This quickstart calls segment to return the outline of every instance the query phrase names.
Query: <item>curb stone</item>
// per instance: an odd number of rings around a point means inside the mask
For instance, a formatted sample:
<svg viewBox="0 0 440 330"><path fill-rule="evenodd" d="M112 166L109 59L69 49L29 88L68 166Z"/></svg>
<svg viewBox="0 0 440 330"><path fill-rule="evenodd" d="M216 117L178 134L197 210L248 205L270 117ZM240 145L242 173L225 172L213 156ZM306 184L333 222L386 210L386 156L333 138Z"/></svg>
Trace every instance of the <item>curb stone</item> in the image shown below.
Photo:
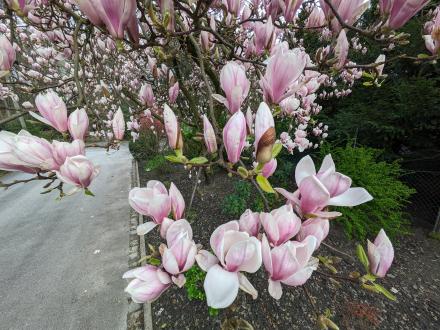
<svg viewBox="0 0 440 330"><path fill-rule="evenodd" d="M129 258L128 263L129 269L138 267L138 260L145 256L145 241L144 236L137 235L136 230L137 226L143 223L143 217L134 210L130 208L129 227ZM141 304L133 302L131 298L128 298L127 329L130 330L153 330L152 325L151 306L149 303ZM140 186L139 178L138 165L137 161L133 158L132 162L131 181L131 188L138 187Z"/></svg>

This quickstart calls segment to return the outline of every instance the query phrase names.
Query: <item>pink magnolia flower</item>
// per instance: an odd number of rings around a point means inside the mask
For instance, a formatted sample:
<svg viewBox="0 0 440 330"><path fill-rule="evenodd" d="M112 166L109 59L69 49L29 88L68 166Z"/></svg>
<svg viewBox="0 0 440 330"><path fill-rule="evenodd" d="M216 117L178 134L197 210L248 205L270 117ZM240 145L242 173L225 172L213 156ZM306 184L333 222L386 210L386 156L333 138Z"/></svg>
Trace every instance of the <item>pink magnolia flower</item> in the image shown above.
<svg viewBox="0 0 440 330"><path fill-rule="evenodd" d="M99 173L99 168L95 166L89 159L82 155L79 155L71 157L66 157L64 164L60 166L59 170L56 173L58 178L65 183L74 185L79 188L88 188L91 183L96 177Z"/></svg>
<svg viewBox="0 0 440 330"><path fill-rule="evenodd" d="M352 26L368 8L370 4L370 0L332 0L333 7L334 7L343 21ZM321 8L323 9L324 13L327 18L331 23L332 28L335 32L339 32L341 28L340 24L331 8L328 6L324 0L320 0Z"/></svg>
<svg viewBox="0 0 440 330"><path fill-rule="evenodd" d="M136 6L136 1L134 0L117 1L113 0L95 0L91 2L96 12L104 23L108 31L114 38L119 39L124 39L124 31L127 29L128 25L133 18L135 14Z"/></svg>
<svg viewBox="0 0 440 330"><path fill-rule="evenodd" d="M85 155L85 145L82 140L76 139L72 143L66 142L60 142L55 140L52 142L53 150L53 156L58 166L63 165L67 157L71 157L79 155Z"/></svg>
<svg viewBox="0 0 440 330"><path fill-rule="evenodd" d="M153 90L150 84L143 84L141 88L139 94L139 98L143 105L147 105L145 106L151 107L154 105L155 101Z"/></svg>
<svg viewBox="0 0 440 330"><path fill-rule="evenodd" d="M301 50L297 48L297 49L285 51L279 51L269 58L264 77L261 78L260 85L263 90L264 98L265 102L270 103L279 104L284 99L292 94L289 90L298 79L306 66L307 60L307 55Z"/></svg>
<svg viewBox="0 0 440 330"><path fill-rule="evenodd" d="M237 17L241 7L241 0L224 0L222 1L226 8L228 12L236 17Z"/></svg>
<svg viewBox="0 0 440 330"><path fill-rule="evenodd" d="M247 133L249 134L253 134L253 128L254 116L250 108L251 107L248 107L246 112L245 117L247 129Z"/></svg>
<svg viewBox="0 0 440 330"><path fill-rule="evenodd" d="M245 145L246 139L246 121L244 116L242 112L238 111L232 115L226 124L223 130L223 140L228 157L229 162L234 164L239 161L241 153Z"/></svg>
<svg viewBox="0 0 440 330"><path fill-rule="evenodd" d="M98 26L102 26L105 24L102 20L93 3L98 0L75 0L75 2L79 7L79 8L84 15L91 21L93 25Z"/></svg>
<svg viewBox="0 0 440 330"><path fill-rule="evenodd" d="M393 261L394 257L394 250L391 242L382 228L373 243L368 240L368 256L370 267L370 271L375 275L379 277L383 277L385 276Z"/></svg>
<svg viewBox="0 0 440 330"><path fill-rule="evenodd" d="M434 18L430 21L425 24L425 35L423 36L425 43L426 48L430 51L432 55L437 55L440 51L440 6L438 6L434 12Z"/></svg>
<svg viewBox="0 0 440 330"><path fill-rule="evenodd" d="M303 2L303 0L284 0L284 8L285 6L284 13L284 17L287 22L293 22L295 18L295 16L298 10L302 4Z"/></svg>
<svg viewBox="0 0 440 330"><path fill-rule="evenodd" d="M243 102L247 96L250 88L250 83L246 76L245 68L240 64L234 61L230 61L222 69L220 73L220 83L223 90L226 96L226 98L218 94L214 94L213 97L218 101L222 103L227 107L231 114L236 113L240 108Z"/></svg>
<svg viewBox="0 0 440 330"><path fill-rule="evenodd" d="M232 221L218 227L211 236L210 245L216 256L202 249L196 257L197 262L200 267L207 272L204 285L208 306L215 308L225 308L232 304L238 293L239 287L246 292L250 294L256 299L258 293L242 272L255 273L261 266L262 261L261 252L261 243L256 237L250 237L248 233L239 231L239 223L236 221Z"/></svg>
<svg viewBox="0 0 440 330"><path fill-rule="evenodd" d="M163 222L164 218L168 216L171 210L171 199L168 194L168 192L164 185L160 182L155 180L149 180L147 184L146 188L133 188L129 194L129 204L134 210L141 214L152 218L154 222L149 222L139 225L137 229L138 235L144 235L153 229L157 224L161 224Z"/></svg>
<svg viewBox="0 0 440 330"><path fill-rule="evenodd" d="M363 188L350 188L352 182L350 178L340 173L336 172L334 163L332 159L331 155L327 155L324 159L319 171L317 174L313 161L310 156L306 156L301 159L297 165L295 172L295 178L298 189L295 193L290 193L282 188L275 188L278 192L288 199L289 203L298 208L297 211L303 215L308 214L314 214L324 218L330 215L322 211L327 205L340 206L356 206L372 200L372 196ZM330 216L335 216L331 212Z"/></svg>
<svg viewBox="0 0 440 330"><path fill-rule="evenodd" d="M273 175L276 170L277 166L277 161L276 159L272 159L264 165L262 171L262 175L267 178L268 178Z"/></svg>
<svg viewBox="0 0 440 330"><path fill-rule="evenodd" d="M43 138L39 138L30 134L26 131L22 130L16 135L15 139L14 148L14 153L18 160L19 159L23 166L33 168L37 168L44 171L47 170L52 170L58 167L54 158L52 145L48 141Z"/></svg>
<svg viewBox="0 0 440 330"><path fill-rule="evenodd" d="M282 101L280 103L281 110L282 110L284 114L289 115L289 116L295 113L295 111L297 111L301 104L301 101L293 95L286 98Z"/></svg>
<svg viewBox="0 0 440 330"><path fill-rule="evenodd" d="M254 33L254 41L255 53L260 56L265 50L270 50L275 40L275 28L272 22L272 16L269 17L266 23L260 22L256 22L253 27Z"/></svg>
<svg viewBox="0 0 440 330"><path fill-rule="evenodd" d="M53 91L50 91L46 94L40 94L36 96L35 103L37 108L41 116L33 112L29 112L33 117L63 133L68 130L68 126L67 109L65 104L61 98Z"/></svg>
<svg viewBox="0 0 440 330"><path fill-rule="evenodd" d="M271 249L268 241L265 235L263 235L262 244L262 256L264 265L266 270L269 274L269 294L275 299L280 299L282 295L282 287L281 283L291 286L301 286L308 280L318 265L318 259L311 256L314 251L316 243L316 237L309 236L301 242L293 241L288 241L281 245Z"/></svg>
<svg viewBox="0 0 440 330"><path fill-rule="evenodd" d="M164 108L163 115L165 128L168 138L170 148L180 150L183 148L183 141L179 123L178 124L177 118L171 108L166 104L164 104Z"/></svg>
<svg viewBox="0 0 440 330"><path fill-rule="evenodd" d="M114 115L112 122L112 126L113 130L114 138L118 140L123 140L125 132L125 122L123 113L121 109L122 108L119 108Z"/></svg>
<svg viewBox="0 0 440 330"><path fill-rule="evenodd" d="M69 115L68 120L68 128L70 135L74 138L72 139L77 139L84 140L88 130L89 122L88 116L85 110L86 109L77 109Z"/></svg>
<svg viewBox="0 0 440 330"><path fill-rule="evenodd" d="M389 17L385 25L386 26L393 30L401 28L404 25L425 6L429 3L429 0L380 0L379 3L381 14L386 17Z"/></svg>
<svg viewBox="0 0 440 330"><path fill-rule="evenodd" d="M339 34L335 48L334 53L335 51L335 56L337 61L335 65L335 68L339 70L343 68L347 60L349 47L349 43L347 39L345 30L343 29L342 29Z"/></svg>
<svg viewBox="0 0 440 330"><path fill-rule="evenodd" d="M29 12L33 10L35 7L35 0L6 0L6 1L10 8L20 14L20 15L27 16Z"/></svg>
<svg viewBox="0 0 440 330"><path fill-rule="evenodd" d="M179 87L179 83L177 82L172 86L170 87L169 92L169 100L171 104L173 104L175 103L180 90Z"/></svg>
<svg viewBox="0 0 440 330"><path fill-rule="evenodd" d="M317 239L315 249L318 249L322 241L328 236L330 224L328 219L318 218L311 218L302 223L300 230L297 236L297 239L302 241L308 236L313 236Z"/></svg>
<svg viewBox="0 0 440 330"><path fill-rule="evenodd" d="M261 102L256 114L255 123L255 148L256 158L259 163L264 164L268 162L272 159L272 151L275 140L276 133L275 130L275 125L271 110L269 108L265 102Z"/></svg>
<svg viewBox="0 0 440 330"><path fill-rule="evenodd" d="M15 61L16 55L15 50L10 42L6 36L2 35L0 35L0 78L5 76L11 69Z"/></svg>
<svg viewBox="0 0 440 330"><path fill-rule="evenodd" d="M217 142L215 132L209 120L206 115L203 115L204 135L204 139L207 150L209 153L213 153L217 152Z"/></svg>
<svg viewBox="0 0 440 330"><path fill-rule="evenodd" d="M257 212L253 212L249 209L247 209L241 216L239 220L239 230L245 232L246 232L251 236L257 237L261 226L260 221L260 214Z"/></svg>
<svg viewBox="0 0 440 330"><path fill-rule="evenodd" d="M175 183L171 183L169 191L169 195L171 203L171 206L173 214L175 220L177 220L181 219L185 209L185 202L183 197L181 193L178 189L174 184Z"/></svg>
<svg viewBox="0 0 440 330"><path fill-rule="evenodd" d="M160 268L150 265L146 265L128 271L124 273L123 278L128 279L134 278L128 285L125 290L131 297L134 302L137 303L153 302L155 300L165 291L171 286L171 279L169 275Z"/></svg>
<svg viewBox="0 0 440 330"><path fill-rule="evenodd" d="M269 213L262 212L260 215L262 225L267 235L267 237L272 246L278 246L284 243L294 237L299 231L301 227L301 219L297 216L293 210L292 205L288 204L274 210Z"/></svg>
<svg viewBox="0 0 440 330"><path fill-rule="evenodd" d="M6 131L0 131L0 170L11 171L20 171L28 173L35 173L38 169L38 168L26 166L26 163L20 160L15 153L16 148L15 144L17 139L17 135L13 133Z"/></svg>
<svg viewBox="0 0 440 330"><path fill-rule="evenodd" d="M310 14L306 22L306 28L312 28L323 27L325 24L325 17L324 13L320 7L315 6L311 13Z"/></svg>
<svg viewBox="0 0 440 330"><path fill-rule="evenodd" d="M194 264L197 251L197 247L191 236L189 236L188 231L179 233L178 237L171 237L170 230L167 233L167 246L163 247L162 256L162 261L164 269L170 274L172 275L172 281L178 286L182 288L186 280L182 273L190 269ZM177 223L176 221L173 225ZM188 223L184 220L188 224Z"/></svg>

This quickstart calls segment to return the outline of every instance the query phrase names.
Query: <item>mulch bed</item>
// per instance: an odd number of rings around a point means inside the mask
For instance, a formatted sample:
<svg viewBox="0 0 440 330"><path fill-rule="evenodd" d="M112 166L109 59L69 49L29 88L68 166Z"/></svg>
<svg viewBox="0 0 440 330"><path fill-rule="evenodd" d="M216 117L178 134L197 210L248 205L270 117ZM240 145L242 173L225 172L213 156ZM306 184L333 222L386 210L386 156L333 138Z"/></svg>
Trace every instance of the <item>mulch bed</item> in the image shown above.
<svg viewBox="0 0 440 330"><path fill-rule="evenodd" d="M382 296L360 289L358 284L333 280L328 277L315 273L306 284L306 288L315 301L320 314L328 310L332 315L332 320L342 329L440 329L440 242L427 238L428 230L421 228L414 228L414 233L395 242L395 261L387 277L379 282L384 286L395 293L398 301L392 302ZM230 308L223 310L215 317L209 315L206 302L189 300L185 290L173 286L152 304L153 329L220 329L222 322L229 318L240 318L246 320L256 329L317 329L315 312L301 287L293 288L283 285L283 296L279 301L272 299L267 290L267 277L263 266L256 274L245 274L259 292L258 300L252 300L251 296L241 291L235 302ZM209 239L212 232L217 226L233 219L229 218L222 213L222 201L225 196L233 192L233 185L236 180L219 171L207 185L202 175L200 184L195 195L190 218L194 234L194 240L209 249ZM143 171L145 164L141 162L139 168L141 187L149 180L154 179L164 182L168 186L173 181L183 195L188 206L196 178L196 171L187 172L181 166L168 165L150 172ZM341 251L354 256L357 242L347 240L338 224L332 224L329 236L325 242ZM316 254L327 256L337 256L339 261L336 265L340 275L347 276L351 271L362 269L360 264L322 245ZM146 242L158 246L161 242L158 232L154 231L146 235ZM326 272L325 267L319 267L319 271Z"/></svg>

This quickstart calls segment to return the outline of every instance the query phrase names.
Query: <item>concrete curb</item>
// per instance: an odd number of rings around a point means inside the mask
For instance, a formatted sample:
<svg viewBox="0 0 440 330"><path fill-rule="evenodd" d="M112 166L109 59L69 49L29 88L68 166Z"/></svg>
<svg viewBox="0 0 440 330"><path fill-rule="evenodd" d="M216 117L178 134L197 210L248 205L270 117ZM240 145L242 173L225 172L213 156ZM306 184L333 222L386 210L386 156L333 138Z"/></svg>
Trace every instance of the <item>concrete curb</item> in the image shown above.
<svg viewBox="0 0 440 330"><path fill-rule="evenodd" d="M143 217L132 209L130 209L129 228L129 258L128 265L130 269L139 267L138 262L140 259L146 255L145 246L145 241L144 236L137 235L136 230L137 226L143 223ZM153 330L152 325L151 306L149 303L141 304L134 303L129 297L129 302L127 318L127 330ZM132 188L140 186L138 167L137 161L133 159L132 163L131 180L131 186Z"/></svg>

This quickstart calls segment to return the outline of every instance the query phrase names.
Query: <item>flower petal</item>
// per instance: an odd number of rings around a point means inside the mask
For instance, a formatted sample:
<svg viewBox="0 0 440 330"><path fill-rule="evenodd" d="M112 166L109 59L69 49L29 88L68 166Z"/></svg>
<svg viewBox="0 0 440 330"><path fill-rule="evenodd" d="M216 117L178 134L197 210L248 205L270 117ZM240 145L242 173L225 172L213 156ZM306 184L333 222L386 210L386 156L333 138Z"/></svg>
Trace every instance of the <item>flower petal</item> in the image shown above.
<svg viewBox="0 0 440 330"><path fill-rule="evenodd" d="M333 197L329 200L328 205L339 206L346 206L351 207L359 205L372 200L374 198L363 188L358 187L354 188L350 188L344 193L340 195Z"/></svg>
<svg viewBox="0 0 440 330"><path fill-rule="evenodd" d="M233 272L228 272L218 265L213 265L209 270L205 278L204 284L204 288L206 296L208 306L215 308L225 308L229 306L233 303L237 296L239 287L239 282L237 273Z"/></svg>
<svg viewBox="0 0 440 330"><path fill-rule="evenodd" d="M269 293L274 299L279 300L281 297L283 292L281 282L279 281L274 281L270 279L269 280L269 285L268 289Z"/></svg>
<svg viewBox="0 0 440 330"><path fill-rule="evenodd" d="M295 173L295 177L296 183L298 187L303 179L309 176L312 176L316 174L316 171L314 163L311 157L309 156L304 156L298 163L296 167Z"/></svg>
<svg viewBox="0 0 440 330"><path fill-rule="evenodd" d="M155 228L157 225L156 223L151 221L152 222L147 222L142 224L138 226L136 230L138 235L141 236L146 234Z"/></svg>
<svg viewBox="0 0 440 330"><path fill-rule="evenodd" d="M247 293L251 295L254 300L257 299L258 295L258 291L255 288L249 281L245 275L239 272L238 274L239 284L240 289Z"/></svg>
<svg viewBox="0 0 440 330"><path fill-rule="evenodd" d="M217 265L219 261L216 256L211 253L208 251L204 250L200 250L198 254L195 257L196 260L198 265L203 271L207 272L212 266Z"/></svg>

